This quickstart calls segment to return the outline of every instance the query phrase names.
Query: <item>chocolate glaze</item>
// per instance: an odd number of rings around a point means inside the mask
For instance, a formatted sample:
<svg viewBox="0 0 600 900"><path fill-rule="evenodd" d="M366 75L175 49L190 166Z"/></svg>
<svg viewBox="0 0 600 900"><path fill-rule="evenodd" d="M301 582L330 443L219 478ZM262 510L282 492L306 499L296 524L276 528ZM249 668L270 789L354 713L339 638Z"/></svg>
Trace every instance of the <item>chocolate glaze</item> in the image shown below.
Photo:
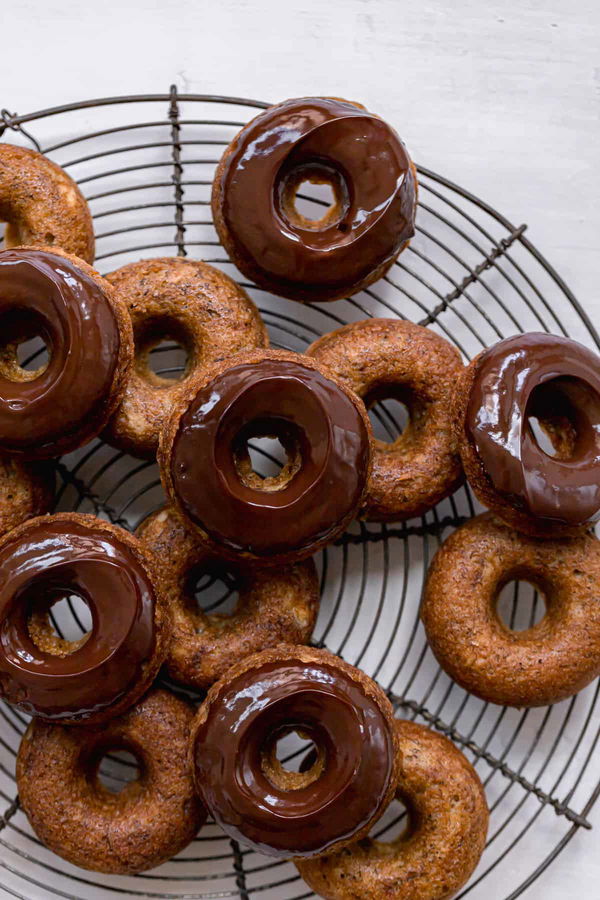
<svg viewBox="0 0 600 900"><path fill-rule="evenodd" d="M83 421L99 415L109 396L119 358L120 338L117 320L108 299L94 279L82 271L68 259L41 250L5 250L0 253L0 341L5 344L40 334L47 344L50 358L46 370L33 380L15 381L0 373L0 447L14 453L35 449L37 455L50 455L54 442L79 429Z"/></svg>
<svg viewBox="0 0 600 900"><path fill-rule="evenodd" d="M465 429L495 489L514 498L516 504L537 518L569 524L584 524L600 517L600 358L585 347L569 339L541 333L531 333L508 338L481 354L477 362L466 414ZM528 421L529 416L535 417L571 434L568 449L556 456L550 456L538 446Z"/></svg>
<svg viewBox="0 0 600 900"><path fill-rule="evenodd" d="M37 519L16 537L5 541L0 548L0 695L26 712L49 719L84 718L117 702L136 684L143 664L152 654L155 641L154 613L155 595L147 573L127 545L105 531L70 519ZM61 598L75 594L87 602L92 614L92 630L84 644L65 657L42 651L32 640L28 626L29 614L40 604L44 607Z"/></svg>
<svg viewBox="0 0 600 900"><path fill-rule="evenodd" d="M199 391L181 418L170 460L172 481L178 501L188 517L217 542L234 550L267 556L304 549L334 533L357 506L364 489L369 462L370 438L360 413L345 392L319 372L297 362L269 359L231 367ZM293 432L299 444L302 461L299 469L282 489L270 492L244 484L236 466L234 450L239 437L258 423L255 434Z"/></svg>
<svg viewBox="0 0 600 900"><path fill-rule="evenodd" d="M229 835L270 855L283 858L312 856L343 840L351 840L378 812L386 795L393 770L394 748L390 726L376 703L366 695L359 682L332 666L290 658L249 670L223 686L217 698L211 699L207 717L195 735L194 754L196 783L211 813ZM283 790L266 775L262 764L263 754L281 734L298 729L313 741L324 757L324 769L316 781L293 790Z"/></svg>
<svg viewBox="0 0 600 900"><path fill-rule="evenodd" d="M416 178L406 148L394 130L381 119L348 102L321 98L305 98L276 105L252 121L237 137L222 174L223 218L238 251L269 277L281 280L283 294L286 285L330 287L334 293L359 283L380 265L392 259L413 234L416 208ZM307 222L286 213L285 195L290 178L294 186L311 178L331 182L340 207L338 217L324 221L321 227L309 227Z"/></svg>

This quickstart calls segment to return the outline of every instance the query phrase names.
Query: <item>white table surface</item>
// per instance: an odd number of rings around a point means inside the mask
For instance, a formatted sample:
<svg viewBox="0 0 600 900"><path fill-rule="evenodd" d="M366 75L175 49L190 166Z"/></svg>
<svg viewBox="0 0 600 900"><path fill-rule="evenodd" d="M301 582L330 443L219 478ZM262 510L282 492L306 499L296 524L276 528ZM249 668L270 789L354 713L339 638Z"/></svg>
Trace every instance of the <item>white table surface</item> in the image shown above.
<svg viewBox="0 0 600 900"><path fill-rule="evenodd" d="M547 255L595 321L600 314L600 7L598 0L396 0L177 0L97 0L92 4L75 0L19 0L2 7L1 105L19 113L82 98L141 92L164 92L173 81L181 91L227 94L273 100L305 94L340 95L359 100L397 126L417 161L464 185L506 214L514 223L528 222L530 239ZM532 900L590 900L600 895L600 861L597 835L580 832L559 859L525 895ZM600 803L590 817L600 830Z"/></svg>

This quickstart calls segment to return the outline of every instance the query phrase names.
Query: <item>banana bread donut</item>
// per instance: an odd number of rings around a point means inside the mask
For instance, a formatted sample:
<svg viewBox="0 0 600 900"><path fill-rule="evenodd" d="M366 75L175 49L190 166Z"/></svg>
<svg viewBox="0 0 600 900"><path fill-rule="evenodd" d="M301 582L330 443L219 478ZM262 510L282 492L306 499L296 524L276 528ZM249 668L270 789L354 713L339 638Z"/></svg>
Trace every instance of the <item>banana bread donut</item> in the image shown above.
<svg viewBox="0 0 600 900"><path fill-rule="evenodd" d="M84 261L55 249L19 248L0 252L0 447L4 452L26 458L46 459L70 452L93 438L102 430L120 402L133 352L132 327L127 311L110 285ZM21 368L17 354L19 344L37 335L45 340L49 354L48 364L33 372Z"/></svg>
<svg viewBox="0 0 600 900"><path fill-rule="evenodd" d="M318 613L320 593L316 569L312 558L291 566L252 572L233 571L240 598L233 614L206 613L199 609L194 596L194 587L199 575L223 572L223 562L209 554L193 532L172 508L164 508L151 515L138 529L137 535L148 551L160 560L159 583L163 594L169 600L173 624L166 669L171 678L185 685L204 690L221 677L234 662L246 656L283 642L297 644L305 643L310 639Z"/></svg>
<svg viewBox="0 0 600 900"><path fill-rule="evenodd" d="M136 352L121 405L108 427L105 437L109 442L133 455L153 457L157 450L159 433L188 378L204 372L207 367L243 350L269 346L268 335L257 309L244 290L221 271L203 262L184 258L160 258L131 263L106 276L129 311L132 320ZM187 365L181 380L168 379L154 373L149 366L149 352L164 340L177 341L187 352Z"/></svg>
<svg viewBox="0 0 600 900"><path fill-rule="evenodd" d="M295 562L313 554L340 534L360 508L370 469L371 451L371 425L362 401L316 361L296 353L266 350L246 352L194 379L174 408L173 415L161 435L159 459L164 487L171 501L198 532L210 551L223 558L271 565ZM260 436L277 437L287 452L288 462L277 476L262 479L252 468L247 441Z"/></svg>
<svg viewBox="0 0 600 900"><path fill-rule="evenodd" d="M475 358L464 372L457 389L455 420L463 465L470 484L482 503L518 530L540 537L576 536L600 518L600 444L597 436L600 429L600 357L582 345L566 338L542 333L518 334L500 342ZM533 427L537 423L548 446L545 450L540 444Z"/></svg>
<svg viewBox="0 0 600 900"><path fill-rule="evenodd" d="M170 626L168 606L155 585L154 560L136 538L120 528L89 515L62 513L33 519L9 533L0 543L0 696L30 715L67 724L104 722L132 705L150 686L166 655ZM75 596L87 604L93 617L90 632L74 643L64 640L55 633L49 620L49 612L57 602Z"/></svg>
<svg viewBox="0 0 600 900"><path fill-rule="evenodd" d="M447 738L411 721L396 720L400 759L395 795L407 806L408 824L403 833L389 843L369 837L334 854L295 862L300 874L315 893L327 900L390 900L448 900L464 885L476 867L485 846L489 815L483 787L475 770L465 757Z"/></svg>
<svg viewBox="0 0 600 900"><path fill-rule="evenodd" d="M91 264L94 260L94 232L92 218L86 201L77 185L65 171L45 156L29 149L0 142L0 220L7 223L3 244L7 248L24 245L59 248L82 259Z"/></svg>
<svg viewBox="0 0 600 900"><path fill-rule="evenodd" d="M223 246L240 271L262 288L288 298L305 302L337 300L365 288L386 273L414 233L417 190L416 170L399 136L388 124L359 105L335 98L310 97L290 100L268 108L246 125L226 149L213 181L212 205L214 222ZM332 205L319 220L310 220L300 213L295 204L297 192L305 182L329 185L335 198Z"/></svg>
<svg viewBox="0 0 600 900"><path fill-rule="evenodd" d="M27 520L48 512L53 504L55 488L55 469L48 463L26 462L20 459L0 454L0 537Z"/></svg>
<svg viewBox="0 0 600 900"><path fill-rule="evenodd" d="M176 854L190 842L206 819L206 811L195 794L189 756L189 737L194 711L189 705L165 690L153 690L134 707L104 726L88 726L75 729L33 720L23 737L17 759L17 782L21 804L36 834L49 849L78 867L106 873L134 874L157 866ZM111 792L99 779L100 763L107 753L128 750L138 762L139 776L117 793Z"/></svg>
<svg viewBox="0 0 600 900"><path fill-rule="evenodd" d="M459 528L446 540L433 559L426 581L421 614L430 646L443 669L465 689L485 700L505 706L528 707L549 705L576 694L600 674L600 541L590 534L568 539L539 539L517 533L489 513L474 518ZM515 579L526 580L539 589L546 601L546 614L539 623L524 631L513 631L503 624L496 611L497 598L503 586Z"/></svg>
<svg viewBox="0 0 600 900"><path fill-rule="evenodd" d="M428 329L410 322L390 319L369 319L347 325L320 338L305 351L328 368L343 384L361 397L368 408L380 400L395 398L407 407L410 418L408 426L394 442L387 443L377 439L374 443L373 466L361 515L368 520L381 522L400 521L423 514L459 486L463 477L451 409L453 393L463 368L459 352L443 338Z"/></svg>
<svg viewBox="0 0 600 900"><path fill-rule="evenodd" d="M391 704L379 686L365 674L327 651L284 644L248 657L236 664L209 691L192 729L191 745L195 784L211 814L229 836L268 855L281 858L308 857L342 847L366 834L393 797L399 764L398 744ZM277 741L293 731L313 741L318 757L308 772L298 773L285 769L276 757Z"/></svg>

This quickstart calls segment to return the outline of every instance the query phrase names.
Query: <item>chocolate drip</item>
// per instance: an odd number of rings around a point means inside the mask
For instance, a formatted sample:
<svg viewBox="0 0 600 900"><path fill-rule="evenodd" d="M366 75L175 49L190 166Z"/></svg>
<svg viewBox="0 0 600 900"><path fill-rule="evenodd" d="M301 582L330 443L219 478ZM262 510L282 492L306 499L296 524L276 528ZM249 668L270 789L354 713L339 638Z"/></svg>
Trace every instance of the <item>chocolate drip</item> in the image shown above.
<svg viewBox="0 0 600 900"><path fill-rule="evenodd" d="M5 250L0 253L0 335L4 345L41 335L48 347L49 361L45 370L31 380L14 380L0 372L0 447L16 454L34 449L38 455L60 438L78 430L84 420L98 415L110 392L119 358L120 340L118 324L110 303L98 284L66 258L38 250Z"/></svg>
<svg viewBox="0 0 600 900"><path fill-rule="evenodd" d="M85 717L115 703L137 683L143 664L153 652L155 636L154 620L155 594L145 570L126 544L102 530L73 521L49 518L35 521L15 539L5 541L0 550L0 694L26 712L50 719ZM76 595L88 603L94 622L87 640L71 653L59 656L39 648L30 635L29 618L32 612L48 609L57 599Z"/></svg>
<svg viewBox="0 0 600 900"><path fill-rule="evenodd" d="M221 182L224 220L238 249L267 275L295 285L330 286L333 292L357 284L382 264L392 259L413 234L416 205L416 180L409 156L397 133L379 118L350 103L332 99L308 98L287 101L266 111L241 132L224 169ZM330 182L336 196L336 215L328 216L317 226L297 215L291 215L285 196L305 180Z"/></svg>
<svg viewBox="0 0 600 900"><path fill-rule="evenodd" d="M338 841L351 839L376 815L386 795L393 770L394 748L390 726L375 701L367 696L360 683L334 667L290 658L247 671L222 687L219 696L211 701L207 717L196 734L194 753L196 782L210 811L230 836L252 845L270 855L283 858L309 856L325 851ZM263 767L263 755L277 738L293 729L312 739L324 761L320 776L306 785L288 791L272 781Z"/></svg>
<svg viewBox="0 0 600 900"><path fill-rule="evenodd" d="M517 504L536 518L576 525L594 521L600 516L600 358L585 347L569 339L541 333L532 333L508 338L481 354L477 362L466 414L465 428L492 483L499 492L512 496ZM557 455L550 456L537 444L529 421L529 417L537 417L553 439Z"/></svg>

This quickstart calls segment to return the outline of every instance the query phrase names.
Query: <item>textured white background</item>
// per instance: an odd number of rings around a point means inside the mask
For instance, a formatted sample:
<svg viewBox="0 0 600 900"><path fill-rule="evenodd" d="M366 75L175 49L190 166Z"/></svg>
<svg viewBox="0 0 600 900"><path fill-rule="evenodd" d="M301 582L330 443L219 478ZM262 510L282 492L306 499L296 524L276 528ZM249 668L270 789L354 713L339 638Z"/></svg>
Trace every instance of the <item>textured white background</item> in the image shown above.
<svg viewBox="0 0 600 900"><path fill-rule="evenodd" d="M600 308L600 13L599 0L439 0L433 2L398 0L187 0L97 0L93 4L74 0L22 0L2 5L0 20L2 32L0 105L21 112L88 97L140 92L164 92L173 80L182 91L228 94L271 100L312 93L338 94L361 101L396 125L419 162L470 188L506 214L514 223L528 222L530 237L550 259L599 326ZM546 874L525 895L532 900L592 900L600 895L600 863L597 834L580 833ZM591 816L600 831L599 808Z"/></svg>

